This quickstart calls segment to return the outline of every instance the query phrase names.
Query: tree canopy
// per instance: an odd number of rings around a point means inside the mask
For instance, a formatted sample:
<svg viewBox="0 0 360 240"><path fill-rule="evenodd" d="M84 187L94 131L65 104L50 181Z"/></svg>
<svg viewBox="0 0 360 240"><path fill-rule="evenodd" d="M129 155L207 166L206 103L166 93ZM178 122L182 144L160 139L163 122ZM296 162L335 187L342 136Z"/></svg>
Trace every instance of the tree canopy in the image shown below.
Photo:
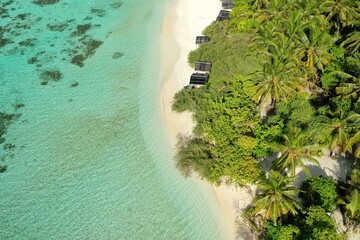
<svg viewBox="0 0 360 240"><path fill-rule="evenodd" d="M318 164L314 157L320 155L325 147L335 159L341 154L351 158L360 158L360 55L359 50L360 6L358 1L344 0L234 0L234 7L230 14L230 20L214 22L204 30L204 34L210 37L210 42L202 44L188 55L188 61L192 67L196 61L212 61L212 68L208 83L202 87L183 89L174 96L173 110L179 112L187 111L192 112L196 125L191 136L182 141L176 158L178 166L187 174L194 170L211 182L218 183L224 180L238 185L251 184L258 184L258 193L247 213L251 212L254 216L264 216L265 222L271 222L273 226L267 229L267 239L286 239L291 236L308 236L304 239L340 239L340 235L336 232L335 224L325 213L335 209L338 196L335 183L330 180L317 177L306 180L301 193L304 200L305 209L300 214L304 220L286 216L299 214L300 209L296 201L296 190L292 186L292 178L297 175L295 169L299 167L309 175L307 163ZM343 203L346 213L350 218L357 219L358 209L358 186L360 181L352 174L352 187L348 188ZM269 156L278 156L272 163L272 171L265 173L261 167L262 163ZM309 227L314 223L317 227Z"/></svg>

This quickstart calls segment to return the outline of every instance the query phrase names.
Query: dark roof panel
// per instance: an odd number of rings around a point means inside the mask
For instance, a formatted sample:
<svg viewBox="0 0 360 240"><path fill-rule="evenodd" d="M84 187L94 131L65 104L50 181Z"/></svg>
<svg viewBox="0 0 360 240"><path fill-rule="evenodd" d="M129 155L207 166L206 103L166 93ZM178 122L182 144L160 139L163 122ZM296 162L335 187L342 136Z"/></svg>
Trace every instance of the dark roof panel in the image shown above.
<svg viewBox="0 0 360 240"><path fill-rule="evenodd" d="M207 82L209 78L209 74L199 73L193 73L190 78L190 84L204 85L206 82L207 84Z"/></svg>
<svg viewBox="0 0 360 240"><path fill-rule="evenodd" d="M209 42L210 40L211 39L207 36L197 36L196 39L196 44L200 44Z"/></svg>
<svg viewBox="0 0 360 240"><path fill-rule="evenodd" d="M234 6L233 1L222 1L222 7L225 9L232 9Z"/></svg>
<svg viewBox="0 0 360 240"><path fill-rule="evenodd" d="M230 11L225 10L221 10L218 15L216 21L222 21L230 19Z"/></svg>
<svg viewBox="0 0 360 240"><path fill-rule="evenodd" d="M195 70L198 71L205 71L210 72L211 70L212 63L211 62L203 61L197 61L195 64Z"/></svg>

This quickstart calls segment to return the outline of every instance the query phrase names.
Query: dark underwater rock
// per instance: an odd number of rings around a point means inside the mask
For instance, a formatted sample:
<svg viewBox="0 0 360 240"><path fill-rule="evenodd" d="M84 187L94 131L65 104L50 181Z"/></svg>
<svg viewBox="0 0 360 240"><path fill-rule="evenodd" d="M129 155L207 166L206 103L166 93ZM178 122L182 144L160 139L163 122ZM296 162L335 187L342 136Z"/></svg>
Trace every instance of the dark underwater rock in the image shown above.
<svg viewBox="0 0 360 240"><path fill-rule="evenodd" d="M31 38L24 40L20 42L19 43L20 46L31 47L35 46L35 42L38 40L35 38Z"/></svg>
<svg viewBox="0 0 360 240"><path fill-rule="evenodd" d="M0 48L5 46L6 45L11 44L14 42L10 39L6 38L0 38Z"/></svg>
<svg viewBox="0 0 360 240"><path fill-rule="evenodd" d="M119 1L118 2L112 3L111 6L115 9L120 8L123 4L123 2Z"/></svg>
<svg viewBox="0 0 360 240"><path fill-rule="evenodd" d="M83 67L84 65L84 61L88 58L95 54L97 48L99 48L102 44L103 42L92 39L88 39L88 40L85 39L81 41L83 47L80 52L82 52L82 54L80 54L76 55L72 58L71 63L80 66L78 67Z"/></svg>
<svg viewBox="0 0 360 240"><path fill-rule="evenodd" d="M84 35L90 28L91 30L92 25L90 24L84 24L82 25L77 25L77 30L71 33L71 37L79 36Z"/></svg>
<svg viewBox="0 0 360 240"><path fill-rule="evenodd" d="M40 6L49 5L55 4L59 2L59 0L36 0L32 1L32 3Z"/></svg>
<svg viewBox="0 0 360 240"><path fill-rule="evenodd" d="M0 173L4 173L7 169L7 167L5 164L4 166L0 166Z"/></svg>
<svg viewBox="0 0 360 240"><path fill-rule="evenodd" d="M77 82L75 82L71 84L71 85L69 86L73 88L78 86L80 84Z"/></svg>
<svg viewBox="0 0 360 240"><path fill-rule="evenodd" d="M124 54L121 52L115 52L112 57L112 59L117 59L121 58Z"/></svg>
<svg viewBox="0 0 360 240"><path fill-rule="evenodd" d="M68 23L57 23L53 24L47 24L47 26L46 26L49 30L54 31L61 32L67 29L69 25Z"/></svg>
<svg viewBox="0 0 360 240"><path fill-rule="evenodd" d="M80 54L81 55L77 55L72 58L71 63L80 66L78 67L83 67L84 65L84 63L82 63L86 60L85 56L84 56Z"/></svg>
<svg viewBox="0 0 360 240"><path fill-rule="evenodd" d="M106 15L106 11L102 9L100 9L92 8L91 11L91 13L99 17L104 17Z"/></svg>
<svg viewBox="0 0 360 240"><path fill-rule="evenodd" d="M5 141L5 137L4 139L3 136L7 131L7 129L9 125L13 120L18 118L21 115L19 114L8 114L4 112L0 112L0 144L4 142Z"/></svg>
<svg viewBox="0 0 360 240"><path fill-rule="evenodd" d="M40 75L40 77L42 81L41 85L46 85L51 81L59 81L62 77L62 73L58 70L44 70Z"/></svg>
<svg viewBox="0 0 360 240"><path fill-rule="evenodd" d="M13 105L15 110L19 110L21 108L25 107L25 104L23 103L17 103Z"/></svg>

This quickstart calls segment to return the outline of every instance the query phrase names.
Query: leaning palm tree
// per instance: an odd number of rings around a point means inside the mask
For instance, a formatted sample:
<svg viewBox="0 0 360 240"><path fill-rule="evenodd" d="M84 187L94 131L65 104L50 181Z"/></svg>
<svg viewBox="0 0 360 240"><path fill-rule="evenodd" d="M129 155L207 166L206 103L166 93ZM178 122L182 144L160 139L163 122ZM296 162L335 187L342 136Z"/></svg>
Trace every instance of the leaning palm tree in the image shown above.
<svg viewBox="0 0 360 240"><path fill-rule="evenodd" d="M282 216L290 213L295 216L301 208L298 203L296 196L298 192L294 186L294 178L285 177L279 172L272 170L269 173L268 178L262 181L258 185L258 190L261 192L255 198L252 204L253 208L253 213L255 216L259 214L263 215L267 219L271 219L275 225L279 224L278 223L278 219Z"/></svg>
<svg viewBox="0 0 360 240"><path fill-rule="evenodd" d="M273 165L273 169L290 173L290 175L295 176L296 172L296 168L299 167L309 176L311 175L304 161L305 160L309 162L313 163L319 166L319 162L312 156L318 155L320 148L315 144L309 143L309 138L308 134L303 132L299 129L295 129L294 133L283 136L284 143L278 145L277 150L281 152L281 156L274 160Z"/></svg>

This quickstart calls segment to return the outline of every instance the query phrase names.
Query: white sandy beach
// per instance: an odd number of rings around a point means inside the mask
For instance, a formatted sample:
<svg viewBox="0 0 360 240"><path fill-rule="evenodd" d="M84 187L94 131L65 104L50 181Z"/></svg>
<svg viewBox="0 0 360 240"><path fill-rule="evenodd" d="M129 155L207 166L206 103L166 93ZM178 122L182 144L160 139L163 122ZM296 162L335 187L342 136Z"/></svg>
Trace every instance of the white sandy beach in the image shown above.
<svg viewBox="0 0 360 240"><path fill-rule="evenodd" d="M169 8L163 22L161 39L162 57L162 62L161 73L163 78L162 97L162 106L167 130L174 147L176 143L176 135L179 133L190 135L194 126L190 113L178 114L171 110L171 103L176 92L180 90L189 83L189 79L194 70L187 64L187 56L190 51L196 48L195 40L210 23L215 20L221 8L221 2L218 0L177 0ZM224 218L223 220L226 233L227 239L236 239L235 229L236 210L233 203L236 203L239 207L245 206L250 202L250 198L244 189L238 192L231 188L224 186L219 187L214 187Z"/></svg>
<svg viewBox="0 0 360 240"><path fill-rule="evenodd" d="M201 35L203 29L216 19L216 17L221 8L221 2L218 0L176 0L170 7L165 17L163 22L161 43L162 53L162 65L161 72L163 77L162 100L164 115L166 121L167 129L174 144L176 143L176 135L180 132L184 134L191 134L194 125L193 125L190 114L178 114L171 111L171 103L174 95L185 86L188 85L190 77L193 72L187 62L187 56L190 51L196 48L195 40L197 35Z"/></svg>

